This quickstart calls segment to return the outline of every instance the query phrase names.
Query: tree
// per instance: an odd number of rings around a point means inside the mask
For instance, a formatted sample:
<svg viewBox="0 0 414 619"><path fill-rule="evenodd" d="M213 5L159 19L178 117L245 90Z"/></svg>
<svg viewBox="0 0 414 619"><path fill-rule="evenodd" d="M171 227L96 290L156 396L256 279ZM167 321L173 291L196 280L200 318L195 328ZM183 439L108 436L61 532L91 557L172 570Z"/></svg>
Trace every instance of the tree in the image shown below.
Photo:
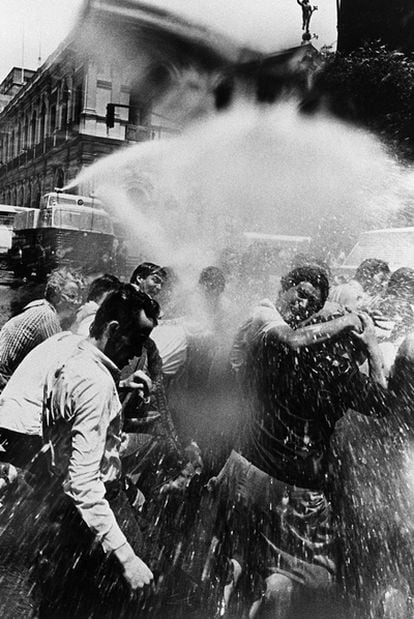
<svg viewBox="0 0 414 619"><path fill-rule="evenodd" d="M324 67L316 78L314 98L320 104L324 101L330 110L339 117L367 128L377 134L402 157L414 159L414 56L407 56L397 51L390 51L385 46L369 44L347 55L337 54L328 55Z"/></svg>

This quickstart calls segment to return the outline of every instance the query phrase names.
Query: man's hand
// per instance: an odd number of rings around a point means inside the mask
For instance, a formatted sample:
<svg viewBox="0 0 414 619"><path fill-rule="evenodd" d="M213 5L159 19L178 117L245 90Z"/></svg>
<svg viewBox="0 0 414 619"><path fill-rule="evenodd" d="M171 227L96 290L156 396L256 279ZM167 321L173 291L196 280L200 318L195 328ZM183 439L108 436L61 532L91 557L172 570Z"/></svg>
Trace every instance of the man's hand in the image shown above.
<svg viewBox="0 0 414 619"><path fill-rule="evenodd" d="M16 468L12 465L8 463L0 463L0 496L6 492L13 484L17 483L18 475Z"/></svg>
<svg viewBox="0 0 414 619"><path fill-rule="evenodd" d="M140 397L145 400L149 395L152 389L152 382L150 378L146 373L141 370L138 370L119 383L119 388L137 392Z"/></svg>
<svg viewBox="0 0 414 619"><path fill-rule="evenodd" d="M131 590L134 591L138 589L142 589L145 585L149 585L153 579L153 575L151 571L144 561L141 560L133 551L130 545L127 543L113 552L120 562L123 568L123 575Z"/></svg>
<svg viewBox="0 0 414 619"><path fill-rule="evenodd" d="M372 346L377 344L374 322L368 314L364 313L359 313L358 317L363 327L363 331L359 333L356 331L352 331L352 335L355 340L361 344L364 349L370 349Z"/></svg>

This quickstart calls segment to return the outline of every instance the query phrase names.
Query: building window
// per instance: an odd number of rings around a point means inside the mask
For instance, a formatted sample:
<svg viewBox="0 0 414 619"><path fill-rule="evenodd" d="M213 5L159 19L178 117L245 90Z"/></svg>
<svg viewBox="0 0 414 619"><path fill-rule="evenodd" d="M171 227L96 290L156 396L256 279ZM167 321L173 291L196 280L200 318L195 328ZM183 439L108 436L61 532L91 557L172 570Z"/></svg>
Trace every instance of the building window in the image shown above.
<svg viewBox="0 0 414 619"><path fill-rule="evenodd" d="M23 135L23 146L22 150L24 150L28 148L29 144L29 120L27 115L25 118L24 124Z"/></svg>
<svg viewBox="0 0 414 619"><path fill-rule="evenodd" d="M50 109L50 133L52 133L55 131L56 127L56 105L52 105Z"/></svg>
<svg viewBox="0 0 414 619"><path fill-rule="evenodd" d="M31 145L35 145L37 143L36 138L36 130L37 116L35 110L32 115L31 126L31 132L30 139Z"/></svg>
<svg viewBox="0 0 414 619"><path fill-rule="evenodd" d="M57 169L55 177L55 187L60 188L62 188L64 185L64 171L60 168L58 169Z"/></svg>
<svg viewBox="0 0 414 619"><path fill-rule="evenodd" d="M11 133L10 140L10 148L9 157L10 159L14 158L15 154L15 136L14 129Z"/></svg>
<svg viewBox="0 0 414 619"><path fill-rule="evenodd" d="M77 86L76 87L74 95L74 104L73 117L73 121L75 125L79 125L80 123L83 106L83 85L82 83Z"/></svg>
<svg viewBox="0 0 414 619"><path fill-rule="evenodd" d="M40 122L40 126L39 141L43 140L45 136L46 118L46 108L45 103L43 103L41 113Z"/></svg>

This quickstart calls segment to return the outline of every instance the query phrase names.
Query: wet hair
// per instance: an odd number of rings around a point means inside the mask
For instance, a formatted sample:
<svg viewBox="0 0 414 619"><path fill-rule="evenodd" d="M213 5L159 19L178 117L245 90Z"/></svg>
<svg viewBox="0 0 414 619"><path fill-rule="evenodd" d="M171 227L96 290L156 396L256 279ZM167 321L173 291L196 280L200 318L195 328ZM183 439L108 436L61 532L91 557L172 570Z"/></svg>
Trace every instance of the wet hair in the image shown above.
<svg viewBox="0 0 414 619"><path fill-rule="evenodd" d="M402 267L392 273L388 282L386 293L387 295L402 297L410 299L414 299L414 268Z"/></svg>
<svg viewBox="0 0 414 619"><path fill-rule="evenodd" d="M110 274L105 274L101 277L97 278L91 282L88 292L87 297L87 301L94 301L96 302L100 300L103 294L110 292L115 291L120 287L121 283L119 279L115 276Z"/></svg>
<svg viewBox="0 0 414 619"><path fill-rule="evenodd" d="M291 264L292 269L299 267L308 266L316 266L322 268L325 272L329 280L331 276L331 269L329 265L323 260L311 254L301 253L297 253L293 258Z"/></svg>
<svg viewBox="0 0 414 619"><path fill-rule="evenodd" d="M130 283L136 284L138 278L146 279L149 275L159 275L162 279L167 279L167 274L166 270L162 267L156 264L149 262L145 262L138 265L133 272L130 278Z"/></svg>
<svg viewBox="0 0 414 619"><path fill-rule="evenodd" d="M361 283L369 282L374 276L380 273L384 273L385 275L389 275L391 271L388 265L384 260L378 259L373 258L364 260L359 266L356 271L353 278Z"/></svg>
<svg viewBox="0 0 414 619"><path fill-rule="evenodd" d="M321 304L324 305L329 293L329 281L325 269L319 266L313 265L308 265L295 268L281 278L281 286L283 291L286 291L302 282L308 282L320 290L321 296Z"/></svg>
<svg viewBox="0 0 414 619"><path fill-rule="evenodd" d="M117 291L110 293L104 300L97 312L94 320L90 328L90 335L97 339L101 337L104 331L106 324L112 321L116 321L119 323L121 332L127 332L131 330L136 330L139 312L143 310L147 316L157 322L160 312L160 308L157 302L140 290L135 285L129 284L121 284Z"/></svg>
<svg viewBox="0 0 414 619"><path fill-rule="evenodd" d="M213 266L209 266L204 268L201 272L198 283L202 286L208 290L213 290L223 292L226 284L225 277L221 269L217 267Z"/></svg>
<svg viewBox="0 0 414 619"><path fill-rule="evenodd" d="M60 296L63 289L67 283L72 282L77 285L80 293L82 293L85 288L85 282L82 276L78 270L63 267L52 271L47 280L44 295L46 300L53 304Z"/></svg>

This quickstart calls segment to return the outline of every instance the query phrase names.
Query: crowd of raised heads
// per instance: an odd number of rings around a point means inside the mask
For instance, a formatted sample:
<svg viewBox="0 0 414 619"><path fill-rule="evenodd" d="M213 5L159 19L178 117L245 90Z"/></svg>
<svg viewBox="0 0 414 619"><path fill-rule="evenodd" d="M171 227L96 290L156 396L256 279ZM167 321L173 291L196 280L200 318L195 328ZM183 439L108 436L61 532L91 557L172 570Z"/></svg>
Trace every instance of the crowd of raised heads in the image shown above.
<svg viewBox="0 0 414 619"><path fill-rule="evenodd" d="M314 619L322 617L382 619L414 616L414 524L408 464L412 453L414 394L414 268L403 267L392 272L386 262L373 258L364 261L347 281L314 256L299 253L280 277L238 279L229 253L225 262L200 269L191 287L173 267L144 261L123 281L109 272L92 278L66 267L52 272L37 298L20 297L20 306L0 329L0 616L12 618L241 618Z"/></svg>

